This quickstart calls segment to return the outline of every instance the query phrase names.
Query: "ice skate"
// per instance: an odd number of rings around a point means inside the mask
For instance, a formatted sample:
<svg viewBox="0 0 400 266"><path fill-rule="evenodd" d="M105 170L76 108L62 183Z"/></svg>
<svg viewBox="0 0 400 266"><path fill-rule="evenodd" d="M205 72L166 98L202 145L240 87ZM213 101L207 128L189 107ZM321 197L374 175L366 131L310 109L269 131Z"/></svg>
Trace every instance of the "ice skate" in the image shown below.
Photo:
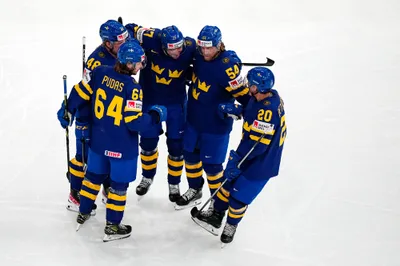
<svg viewBox="0 0 400 266"><path fill-rule="evenodd" d="M118 224L114 224L107 222L106 226L104 230L105 236L104 234L103 242L108 242L121 239L128 238L131 234L132 228L130 225Z"/></svg>
<svg viewBox="0 0 400 266"><path fill-rule="evenodd" d="M77 224L76 231L78 231L85 222L89 219L90 219L91 214L90 216L90 214L85 214L79 213L77 217Z"/></svg>
<svg viewBox="0 0 400 266"><path fill-rule="evenodd" d="M220 238L221 242L221 248L223 248L228 244L232 242L237 228L237 225L232 225L228 223L226 223Z"/></svg>
<svg viewBox="0 0 400 266"><path fill-rule="evenodd" d="M136 188L136 193L139 197L138 196L138 201L140 201L144 195L148 192L153 181L153 179L149 178L143 177L140 183Z"/></svg>
<svg viewBox="0 0 400 266"><path fill-rule="evenodd" d="M225 211L220 212L214 209L210 210L202 211L201 212L196 215L198 216L192 216L192 220L201 227L212 234L216 236L218 236L219 232L219 228L221 227L222 221L225 215Z"/></svg>
<svg viewBox="0 0 400 266"><path fill-rule="evenodd" d="M183 195L178 198L176 202L175 207L176 210L180 210L196 206L197 205L201 204L202 196L202 188L197 189L189 188Z"/></svg>
<svg viewBox="0 0 400 266"><path fill-rule="evenodd" d="M80 195L78 191L71 189L68 200L68 203L66 207L69 211L75 212L79 213L80 199ZM93 203L93 207L90 215L94 216L96 213L97 205Z"/></svg>
<svg viewBox="0 0 400 266"><path fill-rule="evenodd" d="M173 185L175 184L169 184L169 200L174 203L175 202L180 198L180 193L179 184Z"/></svg>

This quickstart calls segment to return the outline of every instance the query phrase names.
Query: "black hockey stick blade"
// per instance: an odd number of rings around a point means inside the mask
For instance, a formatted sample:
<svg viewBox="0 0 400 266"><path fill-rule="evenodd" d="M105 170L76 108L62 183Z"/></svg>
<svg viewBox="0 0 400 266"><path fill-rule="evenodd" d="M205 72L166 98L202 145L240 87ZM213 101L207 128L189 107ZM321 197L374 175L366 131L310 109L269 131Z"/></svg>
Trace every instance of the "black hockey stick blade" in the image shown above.
<svg viewBox="0 0 400 266"><path fill-rule="evenodd" d="M267 57L266 56L267 61L264 63L242 63L243 66L273 66L275 62L275 61Z"/></svg>
<svg viewBox="0 0 400 266"><path fill-rule="evenodd" d="M123 20L122 17L118 17L118 22L122 24L123 24Z"/></svg>
<svg viewBox="0 0 400 266"><path fill-rule="evenodd" d="M192 217L197 217L199 213L199 211L197 207L193 207L191 210L191 212L190 212Z"/></svg>

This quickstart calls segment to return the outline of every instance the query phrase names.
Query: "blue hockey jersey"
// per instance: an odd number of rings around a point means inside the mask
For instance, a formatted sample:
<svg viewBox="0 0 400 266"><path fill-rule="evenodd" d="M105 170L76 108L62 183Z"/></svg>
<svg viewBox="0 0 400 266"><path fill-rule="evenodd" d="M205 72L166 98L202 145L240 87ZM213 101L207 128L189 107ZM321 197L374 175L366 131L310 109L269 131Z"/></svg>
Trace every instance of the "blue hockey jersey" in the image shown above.
<svg viewBox="0 0 400 266"><path fill-rule="evenodd" d="M105 66L114 66L117 60L117 58L112 55L103 45L100 45L91 53L86 62L84 71L84 75L89 73L97 67L102 65ZM77 120L84 121L89 121L90 119L90 113L91 111L89 105L86 105L80 109L76 114Z"/></svg>
<svg viewBox="0 0 400 266"><path fill-rule="evenodd" d="M265 133L260 142L243 163L241 167L244 176L249 179L266 180L274 176L278 175L279 171L282 153L287 131L284 107L284 103L276 90L271 90L270 97L258 102L255 97L251 97L250 101L244 111L243 132L241 141L237 149L237 153L243 158L251 148L260 138Z"/></svg>
<svg viewBox="0 0 400 266"><path fill-rule="evenodd" d="M144 101L144 105L159 104L163 105L178 104L182 104L186 99L186 78L196 50L196 44L194 39L187 37L185 39L185 46L179 58L174 59L167 55L162 48L161 39L161 29L145 29L133 23L125 25L131 36L134 36L141 44L146 53L147 59L147 67L140 71L140 75L139 82L143 89Z"/></svg>
<svg viewBox="0 0 400 266"><path fill-rule="evenodd" d="M227 119L221 119L218 114L218 107L220 103L234 102L235 98L245 105L249 97L248 95L249 89L243 85L243 78L241 75L241 67L240 60L234 51L222 51L213 61L205 61L202 55L196 52L192 77L192 83L188 93L187 120L189 124L195 128L198 132L216 134L228 134L232 129L233 120L229 118Z"/></svg>
<svg viewBox="0 0 400 266"><path fill-rule="evenodd" d="M142 102L143 94L140 86L131 76L118 73L112 66L101 66L94 69L90 74L86 74L81 82L75 85L72 90L68 100L68 111L73 113L78 109L85 105L90 104L92 133L90 148L95 152L99 154L103 154L110 157L126 159L134 159L138 154L138 131L142 130L153 125L153 121L150 115L146 113L142 113Z"/></svg>

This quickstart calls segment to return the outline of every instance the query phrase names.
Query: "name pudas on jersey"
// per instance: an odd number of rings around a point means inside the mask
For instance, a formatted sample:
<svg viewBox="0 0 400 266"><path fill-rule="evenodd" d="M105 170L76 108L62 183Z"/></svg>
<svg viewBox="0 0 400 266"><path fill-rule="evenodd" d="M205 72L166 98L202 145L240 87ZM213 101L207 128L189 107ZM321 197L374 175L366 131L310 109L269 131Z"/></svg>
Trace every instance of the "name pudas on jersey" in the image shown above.
<svg viewBox="0 0 400 266"><path fill-rule="evenodd" d="M99 66L90 73L86 74L81 82L75 85L68 99L68 110L77 110L86 105L90 105L92 133L90 147L94 152L115 158L134 159L138 154L138 131L142 130L152 125L152 118L146 113L142 113L142 101L143 95L140 85L130 75L123 75L116 72L113 66Z"/></svg>
<svg viewBox="0 0 400 266"><path fill-rule="evenodd" d="M132 23L126 25L128 32L138 40L145 51L148 60L146 68L140 71L139 82L143 89L144 101L144 105L159 104L163 105L178 104L182 104L186 99L186 80L188 75L189 67L193 63L193 59L196 49L196 45L195 40L189 37L184 38L185 45L178 59L174 59L166 54L162 48L161 39L161 30L154 28L144 28Z"/></svg>
<svg viewBox="0 0 400 266"><path fill-rule="evenodd" d="M84 75L88 74L92 71L97 67L102 65L105 66L113 66L117 63L117 58L112 55L104 46L100 45L91 53L86 62L84 71ZM90 119L90 115L91 111L88 105L83 107L77 112L76 116L78 120L85 121L89 121Z"/></svg>
<svg viewBox="0 0 400 266"><path fill-rule="evenodd" d="M241 167L244 176L250 179L266 180L274 176L278 175L280 166L282 152L286 136L287 130L284 107L284 103L276 90L270 90L270 96L265 99L258 102L255 97L251 97L244 111L242 137L241 141L236 151L243 158L256 142L264 135L260 142L243 163Z"/></svg>
<svg viewBox="0 0 400 266"><path fill-rule="evenodd" d="M236 98L241 103L245 105L250 97L248 95L249 89L243 85L244 79L241 74L241 66L239 57L232 51L222 51L213 61L205 61L202 55L197 51L195 56L194 67L191 81L191 85L188 94L187 119L188 123L195 128L199 132L215 134L228 134L232 129L233 119L221 119L218 115L218 106L222 103L234 102Z"/></svg>

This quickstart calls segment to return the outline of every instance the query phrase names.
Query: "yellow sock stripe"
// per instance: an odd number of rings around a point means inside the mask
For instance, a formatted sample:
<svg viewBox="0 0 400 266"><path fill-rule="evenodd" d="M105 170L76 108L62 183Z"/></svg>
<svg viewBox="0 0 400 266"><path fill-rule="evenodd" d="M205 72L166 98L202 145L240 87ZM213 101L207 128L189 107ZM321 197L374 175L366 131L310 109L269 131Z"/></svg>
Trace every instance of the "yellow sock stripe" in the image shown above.
<svg viewBox="0 0 400 266"><path fill-rule="evenodd" d="M83 167L83 163L78 161L76 158L73 158L71 161L72 164L78 166Z"/></svg>
<svg viewBox="0 0 400 266"><path fill-rule="evenodd" d="M95 195L84 190L81 190L80 193L81 198L83 196L90 199L94 201L96 200L97 195Z"/></svg>
<svg viewBox="0 0 400 266"><path fill-rule="evenodd" d="M228 202L228 198L224 196L221 192L222 191L218 191L217 196L219 199L225 202Z"/></svg>
<svg viewBox="0 0 400 266"><path fill-rule="evenodd" d="M230 192L226 190L222 187L220 190L220 191L225 197L229 197L230 196Z"/></svg>
<svg viewBox="0 0 400 266"><path fill-rule="evenodd" d="M200 171L195 173L186 172L186 176L189 178L198 178L202 176L203 172L203 170Z"/></svg>
<svg viewBox="0 0 400 266"><path fill-rule="evenodd" d="M157 163L151 164L152 165L147 165L142 163L142 169L147 170L152 170L156 168L157 167Z"/></svg>
<svg viewBox="0 0 400 266"><path fill-rule="evenodd" d="M106 206L106 208L112 210L121 212L124 211L125 207L125 204L124 206L120 206L112 204L107 203Z"/></svg>
<svg viewBox="0 0 400 266"><path fill-rule="evenodd" d="M94 184L87 180L83 180L82 185L83 185L91 189L98 191L100 190L100 185L98 185Z"/></svg>
<svg viewBox="0 0 400 266"><path fill-rule="evenodd" d="M108 200L109 199L117 201L126 201L127 196L126 195L120 196L122 195L119 195L109 192L108 196Z"/></svg>
<svg viewBox="0 0 400 266"><path fill-rule="evenodd" d="M169 169L168 170L168 174L174 176L178 177L181 176L183 171L182 170L176 171Z"/></svg>
<svg viewBox="0 0 400 266"><path fill-rule="evenodd" d="M207 179L210 181L214 181L219 179L223 176L223 172L221 172L215 175L207 175Z"/></svg>
<svg viewBox="0 0 400 266"><path fill-rule="evenodd" d="M239 214L241 215L234 214L229 211L228 214L228 216L232 218L237 218L235 219L239 218L242 218L243 217L245 213Z"/></svg>
<svg viewBox="0 0 400 266"><path fill-rule="evenodd" d="M74 169L71 167L69 167L69 171L72 175L82 178L84 178L84 172L80 171L78 171Z"/></svg>
<svg viewBox="0 0 400 266"><path fill-rule="evenodd" d="M186 169L193 169L202 168L202 163L201 161L195 164L191 164L187 162L185 162L185 165Z"/></svg>
<svg viewBox="0 0 400 266"><path fill-rule="evenodd" d="M229 211L233 213L240 214L246 211L247 207L247 205L239 209L235 209L231 207L229 207Z"/></svg>
<svg viewBox="0 0 400 266"><path fill-rule="evenodd" d="M145 155L141 153L140 156L142 160L147 161L151 161L157 159L158 159L158 152L157 152L152 155Z"/></svg>
<svg viewBox="0 0 400 266"><path fill-rule="evenodd" d="M170 165L174 167L183 167L184 163L184 161L183 160L179 161L175 161L170 159L169 157L167 161L168 163L168 165Z"/></svg>
<svg viewBox="0 0 400 266"><path fill-rule="evenodd" d="M208 185L210 189L216 189L220 187L221 183L220 181L219 183L213 184L208 184Z"/></svg>

